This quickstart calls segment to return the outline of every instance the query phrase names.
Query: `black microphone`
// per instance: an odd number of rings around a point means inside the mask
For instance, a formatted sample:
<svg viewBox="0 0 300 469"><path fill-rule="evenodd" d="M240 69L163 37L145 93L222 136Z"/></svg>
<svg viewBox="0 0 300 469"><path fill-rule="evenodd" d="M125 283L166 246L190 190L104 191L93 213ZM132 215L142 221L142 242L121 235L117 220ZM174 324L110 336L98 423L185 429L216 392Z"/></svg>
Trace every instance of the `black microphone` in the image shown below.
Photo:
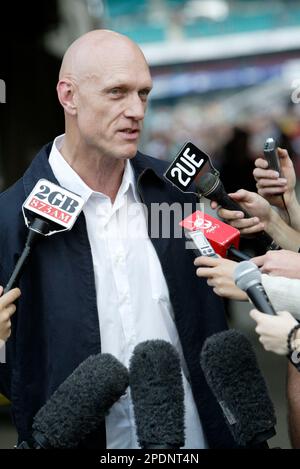
<svg viewBox="0 0 300 469"><path fill-rule="evenodd" d="M29 232L25 244L23 251L17 262L15 267L8 282L4 289L3 294L4 294L11 290L17 283L22 273L25 266L26 261L30 254L33 247L39 238L48 234L50 230L49 224L46 220L36 217L33 221L29 227Z"/></svg>
<svg viewBox="0 0 300 469"><path fill-rule="evenodd" d="M208 384L222 409L227 424L236 443L243 448L268 448L267 440L275 435L276 418L273 404L269 396L265 381L259 369L254 351L248 339L242 334L235 330L228 330L213 335L206 340L201 352L201 365Z"/></svg>
<svg viewBox="0 0 300 469"><path fill-rule="evenodd" d="M150 340L141 343L136 346L130 361L129 378L132 398L134 406L135 421L137 429L138 441L142 449L171 449L183 447L185 439L184 430L184 394L179 355L171 344L162 340Z"/></svg>
<svg viewBox="0 0 300 469"><path fill-rule="evenodd" d="M249 213L244 209L226 193L225 189L220 179L217 175L210 172L206 172L200 179L198 183L198 187L203 196L211 200L215 201L224 208L230 210L235 211L239 211L243 212L246 218L250 218ZM266 247L268 249L279 249L279 247L267 233L262 232L256 235L259 239Z"/></svg>
<svg viewBox="0 0 300 469"><path fill-rule="evenodd" d="M245 291L255 307L260 311L272 315L277 315L272 305L262 284L261 279L261 273L257 266L253 262L249 261L244 261L239 263L236 267L234 271L234 280L236 284L241 290Z"/></svg>
<svg viewBox="0 0 300 469"><path fill-rule="evenodd" d="M75 448L89 433L97 431L112 405L124 394L129 383L128 369L110 354L97 354L89 357L77 367L73 373L63 382L34 417L33 426L33 449ZM25 448L24 442L20 446L20 450Z"/></svg>
<svg viewBox="0 0 300 469"><path fill-rule="evenodd" d="M45 179L40 179L22 205L22 210L26 226L28 227L29 231L23 251L20 256L8 282L4 289L4 294L12 289L17 283L24 269L27 260L36 242L43 237L71 229L82 210L84 203L83 199L76 194L57 185Z"/></svg>

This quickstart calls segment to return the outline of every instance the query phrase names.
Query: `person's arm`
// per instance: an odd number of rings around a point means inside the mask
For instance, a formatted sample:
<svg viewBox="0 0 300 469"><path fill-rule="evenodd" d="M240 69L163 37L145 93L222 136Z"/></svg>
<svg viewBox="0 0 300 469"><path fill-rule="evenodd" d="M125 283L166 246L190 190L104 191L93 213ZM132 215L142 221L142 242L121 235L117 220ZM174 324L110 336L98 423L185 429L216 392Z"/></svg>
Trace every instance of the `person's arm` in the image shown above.
<svg viewBox="0 0 300 469"><path fill-rule="evenodd" d="M280 355L288 355L288 348L287 341L289 332L299 323L288 311L280 311L274 316L263 313L253 308L250 312L250 316L257 324L255 330L259 336L259 340L267 352L270 351ZM297 340L298 341L299 330L297 331Z"/></svg>
<svg viewBox="0 0 300 469"><path fill-rule="evenodd" d="M296 449L300 449L300 372L290 363L288 364L287 385L287 391L288 413L288 418L289 432L292 448Z"/></svg>
<svg viewBox="0 0 300 469"><path fill-rule="evenodd" d="M20 289L16 288L3 295L0 299L0 341L4 342L10 337L11 333L11 316L15 313L16 309L14 302L18 299L21 294ZM0 296L3 291L3 287L0 287Z"/></svg>

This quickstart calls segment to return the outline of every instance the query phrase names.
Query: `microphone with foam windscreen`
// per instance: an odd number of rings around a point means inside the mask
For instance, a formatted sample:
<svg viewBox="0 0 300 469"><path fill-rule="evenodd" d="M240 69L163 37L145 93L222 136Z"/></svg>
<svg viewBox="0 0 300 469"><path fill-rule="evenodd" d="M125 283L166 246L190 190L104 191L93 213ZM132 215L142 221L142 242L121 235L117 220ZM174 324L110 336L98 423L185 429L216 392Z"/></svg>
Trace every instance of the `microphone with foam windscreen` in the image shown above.
<svg viewBox="0 0 300 469"><path fill-rule="evenodd" d="M138 344L135 348L130 362L129 373L130 386L134 410L138 441L141 447L145 449L170 449L183 447L185 439L184 430L184 394L179 355L171 344L162 340L150 340Z"/></svg>
<svg viewBox="0 0 300 469"><path fill-rule="evenodd" d="M234 280L236 284L241 290L245 291L255 307L260 311L272 315L277 315L264 288L262 284L261 273L258 267L253 262L249 261L243 261L237 265L234 271Z"/></svg>
<svg viewBox="0 0 300 469"><path fill-rule="evenodd" d="M211 200L215 201L224 208L230 210L235 211L239 211L243 212L246 218L251 218L247 211L240 206L236 201L232 200L226 192L224 187L218 175L211 172L206 172L200 179L198 183L198 188L203 196ZM279 247L268 234L264 232L259 232L256 236L263 245L268 249L279 249Z"/></svg>
<svg viewBox="0 0 300 469"><path fill-rule="evenodd" d="M190 232L189 238L192 237L194 242L197 241L201 241L201 237L199 235L196 240L193 232L201 231L214 250L216 254L218 254L222 257L229 257L239 261L249 260L250 258L248 255L238 250L240 238L240 234L239 230L199 210L197 210L180 222L179 225L183 227L186 232ZM201 251L201 246L198 247L201 255L210 255L208 250L206 248L207 254L205 254L205 249Z"/></svg>
<svg viewBox="0 0 300 469"><path fill-rule="evenodd" d="M213 335L206 340L201 352L201 365L208 384L222 409L227 424L236 443L243 448L268 448L267 440L275 435L276 418L273 405L268 393L265 381L259 369L254 351L248 339L242 334L235 330L228 330Z"/></svg>
<svg viewBox="0 0 300 469"><path fill-rule="evenodd" d="M18 281L23 271L26 262L36 242L43 237L71 229L82 210L84 203L83 199L76 194L53 183L45 179L40 179L23 204L22 209L25 223L29 230L24 249L19 258L3 293L6 293L14 287Z"/></svg>
<svg viewBox="0 0 300 469"><path fill-rule="evenodd" d="M129 383L128 369L110 354L97 354L89 357L77 367L73 373L63 382L36 415L33 422L33 449L75 448L87 436L92 432L97 431L112 405L124 394ZM19 449L26 447L23 442Z"/></svg>

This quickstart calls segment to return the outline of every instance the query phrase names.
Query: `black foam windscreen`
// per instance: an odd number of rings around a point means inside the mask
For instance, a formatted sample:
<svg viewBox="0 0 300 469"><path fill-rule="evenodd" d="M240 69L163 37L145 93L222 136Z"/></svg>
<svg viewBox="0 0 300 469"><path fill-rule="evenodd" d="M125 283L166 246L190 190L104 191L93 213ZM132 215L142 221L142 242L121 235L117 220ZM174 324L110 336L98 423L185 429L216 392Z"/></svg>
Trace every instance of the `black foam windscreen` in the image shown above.
<svg viewBox="0 0 300 469"><path fill-rule="evenodd" d="M162 340L149 340L137 345L132 356L129 369L129 374L131 393L134 406L135 419L139 444L143 448L159 447L164 448L179 448L184 446L184 394L181 371L180 360L177 352L171 344Z"/></svg>
<svg viewBox="0 0 300 469"><path fill-rule="evenodd" d="M274 407L268 393L265 381L259 369L254 351L248 339L238 331L232 329L212 335L206 340L202 349L200 361L208 384L220 405L222 409L227 423L236 442L240 447L255 447L264 442L275 434L274 426L276 422Z"/></svg>
<svg viewBox="0 0 300 469"><path fill-rule="evenodd" d="M126 390L129 382L128 370L116 358L109 354L97 354L89 357L77 367L74 371L58 388L36 415L33 422L34 437L41 441L46 441L49 448L74 448L90 433L99 429L101 422L107 414L110 408Z"/></svg>

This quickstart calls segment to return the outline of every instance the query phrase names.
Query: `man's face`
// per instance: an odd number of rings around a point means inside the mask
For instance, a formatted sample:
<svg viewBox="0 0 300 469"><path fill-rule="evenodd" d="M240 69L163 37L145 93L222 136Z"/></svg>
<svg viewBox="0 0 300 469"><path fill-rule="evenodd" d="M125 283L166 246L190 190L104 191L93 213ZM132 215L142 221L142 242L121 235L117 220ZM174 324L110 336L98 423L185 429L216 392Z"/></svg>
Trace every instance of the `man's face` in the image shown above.
<svg viewBox="0 0 300 469"><path fill-rule="evenodd" d="M142 55L138 52L131 51L131 54L114 53L112 57L102 61L99 66L95 65L94 72L86 76L79 82L75 96L77 111L77 124L80 137L80 144L84 149L98 152L102 156L108 156L118 159L131 158L135 156L147 105L148 95L152 86L152 82L148 67Z"/></svg>

